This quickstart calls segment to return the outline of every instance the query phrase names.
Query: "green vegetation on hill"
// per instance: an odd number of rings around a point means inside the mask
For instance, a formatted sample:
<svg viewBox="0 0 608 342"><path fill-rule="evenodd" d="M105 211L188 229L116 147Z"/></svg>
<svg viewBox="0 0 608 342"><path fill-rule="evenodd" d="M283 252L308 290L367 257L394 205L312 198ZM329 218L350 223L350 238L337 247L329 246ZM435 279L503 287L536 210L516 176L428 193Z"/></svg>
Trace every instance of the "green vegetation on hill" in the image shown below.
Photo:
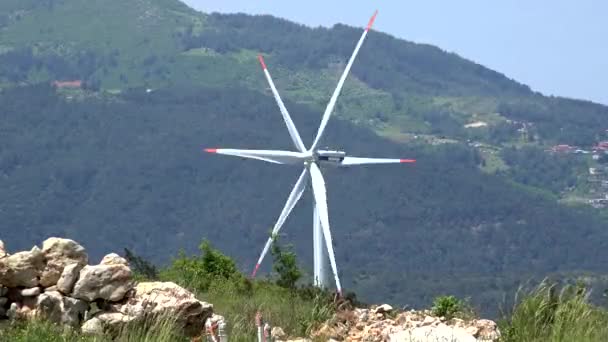
<svg viewBox="0 0 608 342"><path fill-rule="evenodd" d="M137 88L115 97L86 92L79 99L67 100L50 87L44 85L6 89L0 95L1 130L0 141L0 188L2 238L12 248L25 248L42 236L59 235L82 241L94 260L121 245L162 265L182 247L187 255L198 249L192 237L204 236L236 259L239 270L250 270L295 179L295 169L202 153L203 147L289 148L290 141L272 99L243 88L215 88L176 87L148 92ZM339 268L346 288L355 290L365 301L387 301L418 306L428 305L435 295L449 291L461 297L470 296L483 312L492 312L500 298L532 275L584 270L602 272L607 259L605 222L590 210L559 205L552 198L513 186L499 176L484 174L478 169L481 159L475 151L461 144L438 146L398 144L382 139L366 129L335 119L328 125L327 145L341 146L354 155L413 157L420 162L409 166L327 169L329 208ZM311 260L310 199L307 194L285 226L282 239L293 244L296 252L304 261ZM319 123L308 107L287 102L303 137L312 137ZM310 279L310 268L305 268L304 279ZM269 260L262 268L268 270Z"/></svg>

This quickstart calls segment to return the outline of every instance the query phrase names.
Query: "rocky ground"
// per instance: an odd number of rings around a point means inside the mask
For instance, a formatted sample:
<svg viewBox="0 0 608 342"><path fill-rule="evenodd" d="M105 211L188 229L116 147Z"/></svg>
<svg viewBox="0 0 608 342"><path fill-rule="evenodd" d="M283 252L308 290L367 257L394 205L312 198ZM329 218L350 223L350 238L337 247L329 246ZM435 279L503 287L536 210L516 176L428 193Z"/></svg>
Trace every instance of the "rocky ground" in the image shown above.
<svg viewBox="0 0 608 342"><path fill-rule="evenodd" d="M117 330L126 323L142 320L148 317L171 317L177 324L184 336L191 336L193 341L203 341L208 330L217 332L217 327L226 325L223 317L213 313L213 305L199 300L189 291L171 282L134 282L127 260L115 254L107 254L98 265L89 265L87 253L83 247L73 240L57 238L49 238L43 242L42 248L35 246L30 250L9 255L0 239L0 323L4 321L39 317L80 330L86 334L107 334ZM289 339L280 327L275 327L268 331L270 341L359 341L363 342L382 341L435 342L493 342L499 340L500 334L495 322L483 319L464 320L456 318L448 320L443 317L436 317L429 311L395 311L389 304L364 309L358 308L338 312L328 321L323 324L307 338Z"/></svg>
<svg viewBox="0 0 608 342"><path fill-rule="evenodd" d="M213 315L213 308L211 304L200 301L190 292L171 282L135 282L132 277L132 273L126 260L116 254L107 254L98 265L88 265L88 257L84 248L73 240L56 238L49 238L43 242L41 249L35 245L30 251L19 252L11 255L7 253L4 244L0 240L0 319L28 319L39 317L80 330L86 334L99 334L117 331L123 324L151 317L169 317L176 322L185 336L198 336L204 333L205 322ZM218 320L222 317L216 315L214 320Z"/></svg>

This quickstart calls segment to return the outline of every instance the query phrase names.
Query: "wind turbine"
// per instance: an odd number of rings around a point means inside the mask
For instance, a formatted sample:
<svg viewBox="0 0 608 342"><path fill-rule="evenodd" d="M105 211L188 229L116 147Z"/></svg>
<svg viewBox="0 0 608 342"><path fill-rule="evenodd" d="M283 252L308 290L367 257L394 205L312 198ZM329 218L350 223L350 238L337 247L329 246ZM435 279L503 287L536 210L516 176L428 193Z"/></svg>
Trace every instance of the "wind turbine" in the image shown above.
<svg viewBox="0 0 608 342"><path fill-rule="evenodd" d="M342 290L338 274L329 223L325 181L318 164L327 165L342 166L372 164L405 163L415 163L414 159L395 159L350 157L343 151L333 151L316 149L319 143L335 105L346 78L359 51L377 15L377 10L369 21L367 26L357 44L351 57L325 110L316 136L310 148L306 148L275 86L262 56L258 56L262 68L287 127L291 138L298 151L225 149L207 148L205 152L236 156L260 160L277 164L303 164L304 168L289 196L281 213L272 230L272 234L267 241L252 273L254 277L270 247L274 236L279 232L288 216L302 195L307 185L307 180L310 175L314 197L313 230L314 284L319 287L328 287L325 267L327 258L323 247L326 247L337 290L340 295Z"/></svg>

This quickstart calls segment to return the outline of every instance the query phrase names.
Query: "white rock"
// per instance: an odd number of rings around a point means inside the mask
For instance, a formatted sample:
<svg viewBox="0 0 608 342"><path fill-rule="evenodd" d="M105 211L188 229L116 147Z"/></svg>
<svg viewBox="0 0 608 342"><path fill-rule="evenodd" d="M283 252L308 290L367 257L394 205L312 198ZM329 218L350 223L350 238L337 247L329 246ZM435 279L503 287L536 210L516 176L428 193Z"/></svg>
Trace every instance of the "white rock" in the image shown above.
<svg viewBox="0 0 608 342"><path fill-rule="evenodd" d="M0 258L4 258L4 257L8 256L8 252L7 254L4 243L1 239L0 242Z"/></svg>
<svg viewBox="0 0 608 342"><path fill-rule="evenodd" d="M100 265L120 265L129 266L127 260L114 253L112 253L105 256L104 257L100 263Z"/></svg>
<svg viewBox="0 0 608 342"><path fill-rule="evenodd" d="M65 266L61 275L57 283L57 289L61 292L66 295L70 294L75 284L78 279L79 274L83 266L77 263L72 263L72 264Z"/></svg>
<svg viewBox="0 0 608 342"><path fill-rule="evenodd" d="M84 247L72 240L53 237L44 241L42 251L43 252L46 264L41 276L40 283L43 287L48 287L56 284L62 273L65 266L75 263L79 264L82 267L88 263L88 257Z"/></svg>
<svg viewBox="0 0 608 342"><path fill-rule="evenodd" d="M182 329L184 335L189 336L198 336L207 319L212 315L213 309L213 305L198 300L192 293L177 285L171 282L142 282L137 285L129 299L124 304L120 303L112 305L114 311L139 319L149 315L172 316L176 321L176 325Z"/></svg>
<svg viewBox="0 0 608 342"><path fill-rule="evenodd" d="M281 340L285 338L287 336L281 327L273 327L271 331L271 336L273 339L277 339Z"/></svg>
<svg viewBox="0 0 608 342"><path fill-rule="evenodd" d="M19 304L18 304L14 302L12 304L11 302L10 308L7 310L6 315L9 319L13 320L17 318L17 312L20 308Z"/></svg>
<svg viewBox="0 0 608 342"><path fill-rule="evenodd" d="M90 319L84 322L84 323L81 327L81 332L86 335L102 335L104 331L103 326L103 322L98 317L94 317Z"/></svg>
<svg viewBox="0 0 608 342"><path fill-rule="evenodd" d="M426 326L404 330L394 333L389 336L389 342L425 342L430 341L453 342L476 342L476 338L466 333L465 329L452 327L441 324L435 327Z"/></svg>
<svg viewBox="0 0 608 342"><path fill-rule="evenodd" d="M48 320L55 323L66 325L73 327L78 327L82 321L89 306L86 302L74 298L64 297L59 291L54 291L50 292L46 292L40 295L37 302L37 311Z"/></svg>
<svg viewBox="0 0 608 342"><path fill-rule="evenodd" d="M127 292L133 288L132 273L128 267L123 265L97 265L93 266L87 265L80 271L78 280L74 286L72 293L72 297L88 301L93 301L97 299L102 299L110 301L117 301L122 300Z"/></svg>
<svg viewBox="0 0 608 342"><path fill-rule="evenodd" d="M423 326L428 325L434 324L433 323L437 320L434 317L430 316L426 316L424 319L424 321L422 323Z"/></svg>
<svg viewBox="0 0 608 342"><path fill-rule="evenodd" d="M26 297L33 297L38 296L41 292L41 291L40 287L35 287L31 288L23 289L20 291L21 296Z"/></svg>
<svg viewBox="0 0 608 342"><path fill-rule="evenodd" d="M34 247L31 251L20 252L0 259L0 285L3 285L7 287L17 287L21 286L26 287L34 287L39 285L39 277L44 267L44 258L42 253L38 247Z"/></svg>
<svg viewBox="0 0 608 342"><path fill-rule="evenodd" d="M387 313L392 311L393 309L393 307L388 304L383 304L375 308L374 312L377 313Z"/></svg>
<svg viewBox="0 0 608 342"><path fill-rule="evenodd" d="M44 288L44 292L47 292L58 291L57 285L54 285L46 288Z"/></svg>

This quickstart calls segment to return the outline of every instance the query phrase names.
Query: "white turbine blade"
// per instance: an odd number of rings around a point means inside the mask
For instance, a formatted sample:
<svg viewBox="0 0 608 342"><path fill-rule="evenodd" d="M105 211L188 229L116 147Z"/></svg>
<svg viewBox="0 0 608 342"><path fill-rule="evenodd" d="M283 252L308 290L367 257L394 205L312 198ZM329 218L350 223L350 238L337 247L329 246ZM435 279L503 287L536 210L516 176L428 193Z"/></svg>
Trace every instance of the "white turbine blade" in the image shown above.
<svg viewBox="0 0 608 342"><path fill-rule="evenodd" d="M417 162L413 159L398 159L376 158L372 158L350 157L346 156L342 161L341 165L354 165L375 164L379 164L402 163L414 163Z"/></svg>
<svg viewBox="0 0 608 342"><path fill-rule="evenodd" d="M204 150L209 153L213 153L236 156L246 158L255 159L277 164L291 164L302 163L306 158L306 153L298 152L275 150L254 150L232 149L222 149L208 148Z"/></svg>
<svg viewBox="0 0 608 342"><path fill-rule="evenodd" d="M275 99L279 107L287 127L290 135L297 149L302 152L307 151L296 128L276 88L262 56L259 54L258 58L271 89Z"/></svg>
<svg viewBox="0 0 608 342"><path fill-rule="evenodd" d="M262 262L270 247L274 237L280 230L285 221L296 204L301 197L306 187L307 181L307 175L308 171L305 167L291 192L279 217L272 230L272 234L267 241L259 258L252 273L252 277L256 277L255 276Z"/></svg>
<svg viewBox="0 0 608 342"><path fill-rule="evenodd" d="M320 126L315 139L310 149L310 151L314 150L319 142L322 136L328 121L335 106L338 97L354 61L362 45L364 40L372 26L377 14L377 10L370 20L366 28L357 44L353 53L350 58L347 65L329 102L324 112Z"/></svg>
<svg viewBox="0 0 608 342"><path fill-rule="evenodd" d="M321 172L316 163L310 163L310 171L315 202L319 218L320 219L324 237L332 270L336 284L336 289L340 295L342 291L337 268L330 229L328 217L328 212L325 183Z"/></svg>

